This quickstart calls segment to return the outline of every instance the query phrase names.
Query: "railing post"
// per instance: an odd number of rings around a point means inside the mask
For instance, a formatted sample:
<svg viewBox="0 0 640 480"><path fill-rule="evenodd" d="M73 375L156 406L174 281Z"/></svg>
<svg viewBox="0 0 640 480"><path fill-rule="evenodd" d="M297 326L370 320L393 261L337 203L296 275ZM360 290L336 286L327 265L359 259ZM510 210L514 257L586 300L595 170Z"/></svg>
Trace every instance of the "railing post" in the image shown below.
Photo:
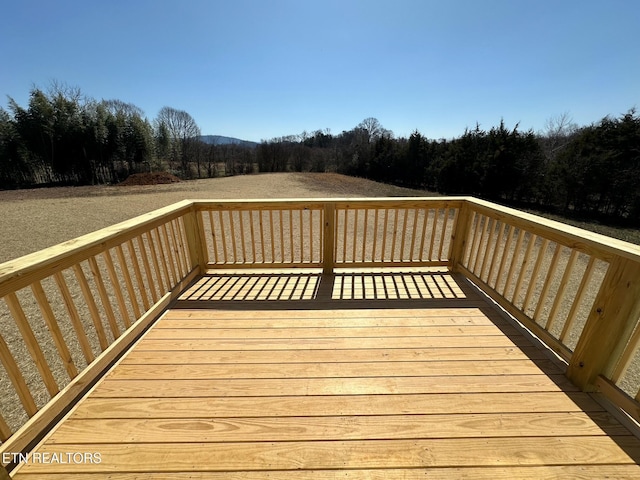
<svg viewBox="0 0 640 480"><path fill-rule="evenodd" d="M572 356L567 372L568 378L577 386L586 391L593 391L596 379L600 374L608 375L615 366L632 333L640 314L640 264L617 256L610 264L584 328Z"/></svg>
<svg viewBox="0 0 640 480"><path fill-rule="evenodd" d="M449 259L451 271L458 272L458 264L462 262L467 243L468 234L472 213L470 206L467 200L463 200L459 209L458 216L452 238L452 247L450 250L450 257Z"/></svg>
<svg viewBox="0 0 640 480"><path fill-rule="evenodd" d="M331 202L324 203L324 231L323 254L323 274L327 274L329 275L333 273L334 264L335 238L335 204Z"/></svg>
<svg viewBox="0 0 640 480"><path fill-rule="evenodd" d="M198 267L201 275L205 274L207 262L208 263L207 253L204 247L203 230L201 218L195 204L192 204L188 212L186 212L183 218L190 257L192 262L191 269Z"/></svg>

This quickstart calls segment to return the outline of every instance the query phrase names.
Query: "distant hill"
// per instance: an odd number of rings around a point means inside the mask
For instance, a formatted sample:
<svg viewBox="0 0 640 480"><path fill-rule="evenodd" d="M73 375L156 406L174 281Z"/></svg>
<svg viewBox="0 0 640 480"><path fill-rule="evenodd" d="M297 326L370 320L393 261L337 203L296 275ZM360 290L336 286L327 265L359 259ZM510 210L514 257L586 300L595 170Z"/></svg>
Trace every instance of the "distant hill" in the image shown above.
<svg viewBox="0 0 640 480"><path fill-rule="evenodd" d="M233 144L247 147L254 148L258 145L258 143L250 141L229 137L218 135L204 135L200 136L200 140L205 143L209 144L218 145L226 145Z"/></svg>

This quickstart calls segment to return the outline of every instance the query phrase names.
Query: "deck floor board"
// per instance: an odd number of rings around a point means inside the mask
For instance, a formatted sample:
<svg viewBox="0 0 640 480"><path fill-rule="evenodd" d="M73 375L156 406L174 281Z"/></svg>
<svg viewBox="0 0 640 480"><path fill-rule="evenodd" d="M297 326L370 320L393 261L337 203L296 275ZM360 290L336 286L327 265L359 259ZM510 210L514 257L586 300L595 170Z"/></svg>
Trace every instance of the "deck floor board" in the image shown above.
<svg viewBox="0 0 640 480"><path fill-rule="evenodd" d="M106 475L113 479L152 478L292 478L302 479L353 478L640 478L640 441L589 395L578 391L564 376L560 367L462 281L447 275L451 298L427 298L425 291L395 292L386 303L378 290L370 301L353 301L344 280L325 286L326 278L316 277L311 298L281 299L293 293L271 290L264 301L247 286L238 300L237 283L221 274L211 274L195 283L49 435L33 451L42 456L72 452L99 452L100 462L63 463L37 461L22 464L12 475L26 479L45 478L96 479ZM396 284L419 285L411 279Z"/></svg>

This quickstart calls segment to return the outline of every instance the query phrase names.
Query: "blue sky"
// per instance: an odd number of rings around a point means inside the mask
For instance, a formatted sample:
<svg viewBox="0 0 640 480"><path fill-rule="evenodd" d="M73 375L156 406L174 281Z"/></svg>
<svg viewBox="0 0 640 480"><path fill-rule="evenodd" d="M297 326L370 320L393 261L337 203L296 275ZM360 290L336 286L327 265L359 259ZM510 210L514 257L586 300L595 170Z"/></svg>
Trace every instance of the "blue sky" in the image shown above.
<svg viewBox="0 0 640 480"><path fill-rule="evenodd" d="M190 112L204 133L256 140L328 128L335 134L351 129L366 117L375 117L397 136L408 136L415 129L430 138L453 138L478 123L487 129L504 120L509 128L519 122L522 129L542 130L548 118L568 112L576 124L587 125L609 114L616 117L635 106L640 108L640 1L507 0L279 1L150 0L66 1L3 0L0 18L0 91L5 109L7 94L25 107L32 85L46 89L53 80L80 87L84 94L97 99L118 99L138 105L151 121L164 105Z"/></svg>

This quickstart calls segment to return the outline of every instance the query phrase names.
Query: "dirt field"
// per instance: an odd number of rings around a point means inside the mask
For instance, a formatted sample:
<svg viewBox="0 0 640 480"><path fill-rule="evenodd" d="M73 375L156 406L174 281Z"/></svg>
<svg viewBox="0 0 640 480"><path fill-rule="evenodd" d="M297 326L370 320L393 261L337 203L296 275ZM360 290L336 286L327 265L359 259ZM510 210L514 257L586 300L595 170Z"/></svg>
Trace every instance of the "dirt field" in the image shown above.
<svg viewBox="0 0 640 480"><path fill-rule="evenodd" d="M275 173L188 181L178 183L148 186L96 186L4 191L0 191L0 263L22 256L173 203L186 199L196 198L219 199L345 197L406 196L424 196L425 192L386 185L367 180L334 174Z"/></svg>

